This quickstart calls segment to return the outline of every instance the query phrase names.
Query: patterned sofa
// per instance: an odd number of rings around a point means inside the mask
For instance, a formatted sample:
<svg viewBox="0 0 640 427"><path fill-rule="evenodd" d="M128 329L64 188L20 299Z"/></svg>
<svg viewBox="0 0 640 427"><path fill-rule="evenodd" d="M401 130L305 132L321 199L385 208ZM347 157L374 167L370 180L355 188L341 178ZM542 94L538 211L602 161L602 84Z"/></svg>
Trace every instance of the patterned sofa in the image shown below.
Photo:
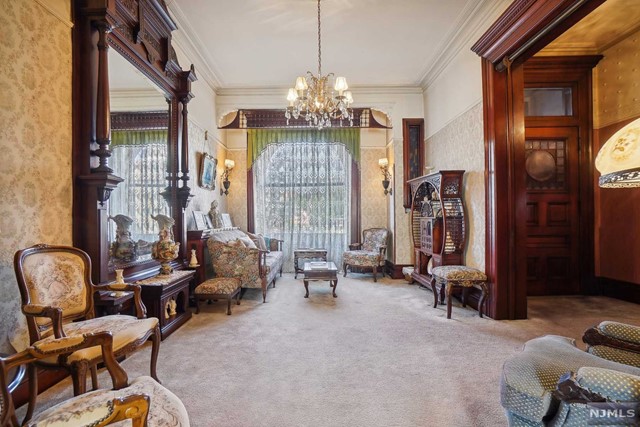
<svg viewBox="0 0 640 427"><path fill-rule="evenodd" d="M207 245L215 277L232 277L241 279L243 291L249 288L262 289L263 297L263 302L266 302L267 287L273 283L274 288L278 273L282 276L282 270L284 257L281 249L282 241L274 239L269 239L269 244L252 240L250 236L236 227L221 229L215 229L208 238ZM256 243L265 245L260 249Z"/></svg>

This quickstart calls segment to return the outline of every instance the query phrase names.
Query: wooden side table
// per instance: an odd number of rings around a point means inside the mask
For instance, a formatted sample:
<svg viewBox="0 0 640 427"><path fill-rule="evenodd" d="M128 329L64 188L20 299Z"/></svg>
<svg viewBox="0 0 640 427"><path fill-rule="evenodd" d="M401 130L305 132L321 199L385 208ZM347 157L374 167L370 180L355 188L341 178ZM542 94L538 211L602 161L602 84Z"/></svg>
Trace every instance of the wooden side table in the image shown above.
<svg viewBox="0 0 640 427"><path fill-rule="evenodd" d="M134 282L134 284L141 285L142 295L142 300L146 307L148 316L159 318L160 328L162 341L163 340L190 319L192 314L188 307L190 283L194 280L195 271L191 270L180 270L168 275L159 275L146 279Z"/></svg>
<svg viewBox="0 0 640 427"><path fill-rule="evenodd" d="M110 296L115 293L111 291L101 291L94 293L94 304L96 308L96 314L98 317L108 315L120 314L124 311L130 311L131 301L133 298L133 292L125 292L119 296Z"/></svg>
<svg viewBox="0 0 640 427"><path fill-rule="evenodd" d="M294 267L295 271L294 278L297 278L297 273L304 273L304 264L301 268L299 265L299 259L314 259L318 260L327 261L327 249L300 248L294 250Z"/></svg>

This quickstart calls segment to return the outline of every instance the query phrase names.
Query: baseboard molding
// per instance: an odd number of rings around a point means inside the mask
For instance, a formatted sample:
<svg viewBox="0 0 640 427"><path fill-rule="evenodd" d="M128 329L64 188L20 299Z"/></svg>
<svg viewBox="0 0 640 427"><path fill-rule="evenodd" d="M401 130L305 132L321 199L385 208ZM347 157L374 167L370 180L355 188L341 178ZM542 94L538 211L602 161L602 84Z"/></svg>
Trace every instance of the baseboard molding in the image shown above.
<svg viewBox="0 0 640 427"><path fill-rule="evenodd" d="M599 286L602 292L602 295L638 304L640 304L640 284L631 283L603 277L598 277L597 280Z"/></svg>
<svg viewBox="0 0 640 427"><path fill-rule="evenodd" d="M403 279L404 277L402 273L402 268L405 267L413 267L413 265L411 264L395 264L388 260L386 260L385 266L387 275L394 279Z"/></svg>

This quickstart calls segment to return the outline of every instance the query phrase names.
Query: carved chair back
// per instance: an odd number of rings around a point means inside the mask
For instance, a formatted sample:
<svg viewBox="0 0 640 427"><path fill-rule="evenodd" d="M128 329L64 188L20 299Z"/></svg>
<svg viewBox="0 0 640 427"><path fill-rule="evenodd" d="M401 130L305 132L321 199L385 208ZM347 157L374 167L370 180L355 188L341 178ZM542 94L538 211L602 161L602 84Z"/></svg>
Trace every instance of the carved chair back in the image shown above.
<svg viewBox="0 0 640 427"><path fill-rule="evenodd" d="M93 295L91 278L91 261L87 253L79 249L66 246L53 246L40 244L19 251L15 254L14 261L15 272L21 296L23 311L29 305L42 306L49 306L61 309L63 324L79 319L94 318ZM27 316L27 321L31 344L50 332L52 326L51 319L47 317Z"/></svg>
<svg viewBox="0 0 640 427"><path fill-rule="evenodd" d="M363 241L362 250L370 252L377 252L381 246L386 246L387 242L388 230L385 228L372 228L363 230Z"/></svg>

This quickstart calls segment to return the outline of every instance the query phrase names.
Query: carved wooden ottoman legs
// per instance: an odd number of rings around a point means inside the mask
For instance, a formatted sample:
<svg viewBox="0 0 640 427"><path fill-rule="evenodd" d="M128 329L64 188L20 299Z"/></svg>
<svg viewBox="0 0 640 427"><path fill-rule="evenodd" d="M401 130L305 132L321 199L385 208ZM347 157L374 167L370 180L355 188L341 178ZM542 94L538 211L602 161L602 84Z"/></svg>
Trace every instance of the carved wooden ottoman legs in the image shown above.
<svg viewBox="0 0 640 427"><path fill-rule="evenodd" d="M434 295L434 308L437 307L439 297L441 305L444 303L444 296L446 291L447 303L447 318L451 319L453 287L462 287L462 305L466 308L466 300L469 287L478 287L481 291L481 296L478 305L479 317L483 317L484 308L488 295L488 290L486 284L487 278L484 273L476 269L469 267L457 265L437 266L432 269L431 289ZM438 296L437 286L438 281L441 283L440 292Z"/></svg>

